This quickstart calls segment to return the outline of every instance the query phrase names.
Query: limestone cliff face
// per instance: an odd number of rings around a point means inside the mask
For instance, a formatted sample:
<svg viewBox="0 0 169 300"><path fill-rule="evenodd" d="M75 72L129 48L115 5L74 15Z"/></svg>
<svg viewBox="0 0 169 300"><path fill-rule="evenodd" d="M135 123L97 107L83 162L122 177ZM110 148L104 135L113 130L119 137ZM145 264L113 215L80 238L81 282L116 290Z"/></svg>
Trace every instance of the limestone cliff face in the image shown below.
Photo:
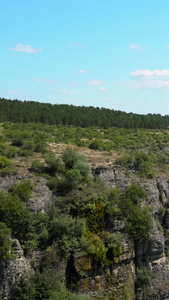
<svg viewBox="0 0 169 300"><path fill-rule="evenodd" d="M30 179L34 183L34 187L33 189L31 198L26 202L26 206L31 209L34 213L41 211L47 211L52 201L52 193L50 189L48 188L46 179L41 177L37 177L27 171L25 171L23 175L20 171L16 174L18 175L10 176L0 177L0 191L4 190L8 191L14 184L19 184L22 180L26 179Z"/></svg>
<svg viewBox="0 0 169 300"><path fill-rule="evenodd" d="M127 173L125 169L119 166L112 166L114 167L102 168L96 168L93 172L101 177L107 184L111 188L120 187L123 191L128 186L136 182L146 191L146 196L142 203L148 205L152 206L154 219L152 233L150 239L140 243L137 242L129 252L131 256L131 264L133 264L131 271L136 279L138 271L145 266L149 270L151 278L151 283L148 291L147 292L147 296L143 296L142 291L137 290L134 285L130 285L130 289L133 288L133 295L131 292L131 299L138 299L165 300L169 299L169 259L165 252L165 248L166 244L165 237L169 232L169 210L167 207L167 203L169 195L169 183L163 179L158 178L158 179L143 180L137 179L135 174L131 172ZM125 256L122 251L120 264L120 268L126 265ZM128 285L128 280L125 281L125 276L122 276L124 284ZM115 264L111 267L115 269ZM124 246L123 245L122 250L123 252Z"/></svg>
<svg viewBox="0 0 169 300"><path fill-rule="evenodd" d="M23 251L18 240L17 239L13 239L13 245L15 257L13 260L0 263L0 286L2 294L2 299L6 300L11 299L13 299L13 292L17 284L23 275L29 272L33 272L33 271L29 262L23 255Z"/></svg>
<svg viewBox="0 0 169 300"><path fill-rule="evenodd" d="M123 192L130 184L137 183L146 191L146 197L142 200L142 205L150 205L152 208L153 220L153 228L151 236L148 240L141 242L135 242L125 233L119 256L115 257L111 264L107 266L99 266L89 257L80 251L76 250L69 259L65 270L65 274L68 284L75 282L79 291L84 292L97 297L100 291L105 291L107 294L114 295L114 299L129 300L141 300L145 299L156 300L165 300L169 299L169 259L166 253L167 242L166 237L169 232L169 211L167 202L169 197L169 186L167 181L162 178L142 180L133 172L126 171L126 169L119 166L111 166L107 167L99 167L93 169L93 174L98 176L112 189L119 187ZM0 264L0 288L2 291L2 299L7 300L12 300L12 292L20 277L26 272L33 272L30 265L29 260L24 257L23 252L18 241L14 238L13 243L17 259ZM46 210L51 202L52 193L47 187L45 178L37 178L31 199L26 203L34 212ZM149 287L145 295L144 291L137 287L136 282L139 271L146 267L151 277ZM18 175L8 177L0 178L0 190L4 189L8 190L12 184L21 180L24 177ZM115 233L123 233L125 228L125 221L113 220L108 231ZM29 173L29 178L34 179Z"/></svg>

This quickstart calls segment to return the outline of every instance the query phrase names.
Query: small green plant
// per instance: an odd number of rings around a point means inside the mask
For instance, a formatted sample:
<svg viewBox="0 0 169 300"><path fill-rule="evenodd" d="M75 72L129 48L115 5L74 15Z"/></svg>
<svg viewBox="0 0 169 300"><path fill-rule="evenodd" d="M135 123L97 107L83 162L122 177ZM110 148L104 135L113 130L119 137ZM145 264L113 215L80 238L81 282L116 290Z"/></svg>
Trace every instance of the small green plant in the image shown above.
<svg viewBox="0 0 169 300"><path fill-rule="evenodd" d="M148 267L143 267L142 269L138 270L136 283L136 287L137 289L141 289L142 299L145 300L147 299L147 295L151 284L151 280L150 271L146 268Z"/></svg>

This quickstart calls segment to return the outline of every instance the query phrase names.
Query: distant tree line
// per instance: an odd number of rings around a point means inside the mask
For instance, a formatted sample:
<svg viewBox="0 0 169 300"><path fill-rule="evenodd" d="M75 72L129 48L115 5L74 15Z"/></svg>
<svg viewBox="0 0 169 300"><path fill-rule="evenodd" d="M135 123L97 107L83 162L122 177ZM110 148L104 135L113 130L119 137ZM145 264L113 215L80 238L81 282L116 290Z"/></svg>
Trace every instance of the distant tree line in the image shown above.
<svg viewBox="0 0 169 300"><path fill-rule="evenodd" d="M9 121L16 122L29 123L27 122L39 123L37 122L53 125L71 125L81 127L89 127L93 126L101 128L108 128L112 127L125 128L167 128L169 125L169 115L162 116L159 114L150 114L144 115L131 113L127 113L119 110L112 110L104 108L93 107L77 106L62 104L57 104L41 103L33 101L8 100L0 97L0 122Z"/></svg>

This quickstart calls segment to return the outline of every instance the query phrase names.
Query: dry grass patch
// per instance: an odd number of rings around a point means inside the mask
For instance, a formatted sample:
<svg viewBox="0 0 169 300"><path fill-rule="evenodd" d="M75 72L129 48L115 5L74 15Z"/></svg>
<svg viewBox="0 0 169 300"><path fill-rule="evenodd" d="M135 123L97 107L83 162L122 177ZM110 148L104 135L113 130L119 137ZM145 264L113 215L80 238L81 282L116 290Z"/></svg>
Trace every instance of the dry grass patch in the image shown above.
<svg viewBox="0 0 169 300"><path fill-rule="evenodd" d="M120 155L115 151L106 152L106 151L93 150L88 148L83 147L79 147L75 145L58 144L52 143L48 143L48 147L50 151L54 153L58 156L60 156L63 152L67 146L68 146L74 149L80 153L85 156L88 162L91 166L95 166L102 165L106 166L114 163L116 159L120 157L122 155Z"/></svg>

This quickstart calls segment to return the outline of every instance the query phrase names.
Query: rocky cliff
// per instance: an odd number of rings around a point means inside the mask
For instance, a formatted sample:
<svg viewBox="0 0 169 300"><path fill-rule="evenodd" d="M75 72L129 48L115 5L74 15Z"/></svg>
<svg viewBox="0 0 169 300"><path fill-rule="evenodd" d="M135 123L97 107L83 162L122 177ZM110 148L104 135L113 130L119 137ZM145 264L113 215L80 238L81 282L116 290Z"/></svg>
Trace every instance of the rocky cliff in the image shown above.
<svg viewBox="0 0 169 300"><path fill-rule="evenodd" d="M109 188L113 189L118 187L123 191L133 183L137 183L146 192L146 196L142 200L142 206L147 205L152 206L153 224L153 228L149 239L141 241L133 241L130 236L124 232L125 222L121 221L117 219L112 221L109 231L115 233L124 233L124 237L123 242L120 247L120 251L119 255L115 256L110 264L100 266L94 262L91 258L81 251L77 249L61 267L62 271L66 278L68 287L75 283L78 291L88 294L98 299L103 299L105 293L106 299L140 300L144 299L157 300L165 300L169 299L169 260L167 251L168 241L167 237L169 233L169 210L168 206L169 188L168 182L165 178L147 179L141 179L132 171L128 171L124 168L119 166L110 166L106 167L95 167L92 171L94 176L99 176ZM0 265L0 288L2 292L2 299L7 300L13 299L12 294L22 275L28 272L34 272L30 262L30 257L25 257L22 249L18 240L13 239L13 245L15 253L15 257L12 261L2 262ZM37 181L33 191L32 196L26 204L33 212L49 210L52 200L52 194L46 184L46 180L41 177L34 177L29 172L24 174L24 178L30 178ZM0 190L9 190L11 185L23 179L23 175L18 174L14 176L0 177ZM85 276L78 276L83 273Z"/></svg>

